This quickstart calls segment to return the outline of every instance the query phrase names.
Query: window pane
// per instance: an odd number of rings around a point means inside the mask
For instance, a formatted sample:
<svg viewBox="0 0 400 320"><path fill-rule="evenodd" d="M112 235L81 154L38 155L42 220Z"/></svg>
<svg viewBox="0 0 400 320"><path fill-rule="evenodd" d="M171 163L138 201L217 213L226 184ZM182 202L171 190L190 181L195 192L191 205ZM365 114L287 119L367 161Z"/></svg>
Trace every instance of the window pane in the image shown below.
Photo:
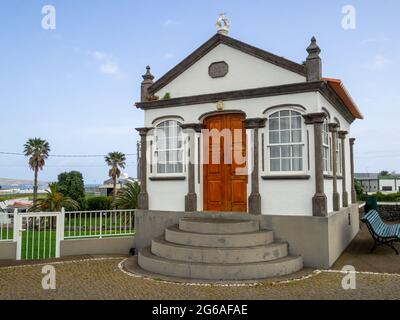
<svg viewBox="0 0 400 320"><path fill-rule="evenodd" d="M302 158L293 158L292 161L292 170L295 171L301 171L303 170L302 165Z"/></svg>
<svg viewBox="0 0 400 320"><path fill-rule="evenodd" d="M289 159L282 159L282 171L290 171L291 169L291 160Z"/></svg>
<svg viewBox="0 0 400 320"><path fill-rule="evenodd" d="M280 114L281 117L285 116L289 116L289 111L287 110L283 110L285 111L281 111Z"/></svg>
<svg viewBox="0 0 400 320"><path fill-rule="evenodd" d="M278 159L271 159L270 162L271 171L280 171L280 160Z"/></svg>
<svg viewBox="0 0 400 320"><path fill-rule="evenodd" d="M281 149L282 153L282 157L285 158L290 157L291 155L291 147L289 146L284 146L280 147L283 149Z"/></svg>
<svg viewBox="0 0 400 320"><path fill-rule="evenodd" d="M300 157L304 156L302 154L303 146L299 145L295 145L291 148L293 148L292 153L293 151L292 156L295 157Z"/></svg>
<svg viewBox="0 0 400 320"><path fill-rule="evenodd" d="M290 119L289 117L285 117L280 119L280 128L281 130L286 129L290 129Z"/></svg>
<svg viewBox="0 0 400 320"><path fill-rule="evenodd" d="M279 130L279 119L270 119L269 122L269 129L272 130Z"/></svg>
<svg viewBox="0 0 400 320"><path fill-rule="evenodd" d="M273 114L269 117L271 118L275 118L279 117L279 112L277 112Z"/></svg>
<svg viewBox="0 0 400 320"><path fill-rule="evenodd" d="M269 136L270 142L271 144L275 144L279 143L279 131L270 131Z"/></svg>
<svg viewBox="0 0 400 320"><path fill-rule="evenodd" d="M270 157L273 158L280 158L280 147L279 147L274 146L270 147Z"/></svg>
<svg viewBox="0 0 400 320"><path fill-rule="evenodd" d="M292 142L301 142L302 140L301 134L301 130L293 130L292 133Z"/></svg>
<svg viewBox="0 0 400 320"><path fill-rule="evenodd" d="M292 117L292 129L300 129L301 127L301 117L295 116L297 117Z"/></svg>
<svg viewBox="0 0 400 320"><path fill-rule="evenodd" d="M174 120L167 120L157 125L155 132L156 139L155 152L155 157L157 165L157 173L176 173L183 172L183 141L182 130L179 126L178 122Z"/></svg>
<svg viewBox="0 0 400 320"><path fill-rule="evenodd" d="M290 131L286 130L288 131L281 131L280 134L280 142L283 143L289 143L290 141Z"/></svg>

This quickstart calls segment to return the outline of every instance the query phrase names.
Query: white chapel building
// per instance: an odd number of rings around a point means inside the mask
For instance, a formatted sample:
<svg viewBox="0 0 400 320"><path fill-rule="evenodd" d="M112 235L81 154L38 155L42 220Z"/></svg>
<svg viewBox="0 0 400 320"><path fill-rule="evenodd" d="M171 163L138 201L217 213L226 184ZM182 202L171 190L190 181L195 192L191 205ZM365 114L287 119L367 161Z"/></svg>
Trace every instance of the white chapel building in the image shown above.
<svg viewBox="0 0 400 320"><path fill-rule="evenodd" d="M351 124L363 116L341 80L323 77L321 51L314 36L305 51L305 64L294 62L230 37L226 25L177 65L160 78L155 80L148 66L141 87L141 101L136 103L136 107L144 111L144 126L137 129L141 137L139 210L135 221L138 232L136 239L138 248L148 246L152 239L183 217L219 217L243 220L258 220L262 228L274 230L276 238L288 241L291 252L303 256L305 266L330 267L359 230L358 207L355 200L353 144L355 139L351 135Z"/></svg>

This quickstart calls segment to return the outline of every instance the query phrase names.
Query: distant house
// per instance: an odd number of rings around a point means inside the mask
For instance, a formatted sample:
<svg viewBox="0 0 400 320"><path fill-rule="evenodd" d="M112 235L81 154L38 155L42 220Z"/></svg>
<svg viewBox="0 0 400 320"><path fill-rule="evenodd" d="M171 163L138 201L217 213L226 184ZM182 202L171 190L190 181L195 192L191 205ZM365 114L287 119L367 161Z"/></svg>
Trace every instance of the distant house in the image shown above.
<svg viewBox="0 0 400 320"><path fill-rule="evenodd" d="M377 173L355 173L355 179L360 182L363 188L364 192L369 192L367 193L374 192L378 192L379 190L379 174Z"/></svg>
<svg viewBox="0 0 400 320"><path fill-rule="evenodd" d="M381 192L388 192L386 193L395 192L400 192L400 175L389 175L381 176L377 173L355 173L355 179L360 182L365 192L372 193L380 191Z"/></svg>
<svg viewBox="0 0 400 320"><path fill-rule="evenodd" d="M98 187L99 191L100 189L100 194L106 196L111 196L113 193L114 183L112 178L109 179L104 181L103 184ZM131 177L130 178L127 174L123 174L117 181L117 185L116 186L117 190L121 189L126 183L131 182L137 181L138 180Z"/></svg>

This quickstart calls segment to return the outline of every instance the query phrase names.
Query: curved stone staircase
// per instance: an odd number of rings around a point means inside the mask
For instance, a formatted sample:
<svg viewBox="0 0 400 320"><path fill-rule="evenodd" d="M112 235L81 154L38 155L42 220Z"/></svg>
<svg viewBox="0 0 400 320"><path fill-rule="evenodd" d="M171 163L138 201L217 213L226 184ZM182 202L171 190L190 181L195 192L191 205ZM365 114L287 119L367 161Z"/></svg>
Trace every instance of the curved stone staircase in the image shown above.
<svg viewBox="0 0 400 320"><path fill-rule="evenodd" d="M151 246L140 250L138 256L138 263L141 268L156 274L182 278L210 280L248 280L274 277L289 274L300 270L303 266L302 256L288 256L288 243L274 241L273 231L260 230L259 221L194 218L181 218L178 225L167 228L164 236L152 240Z"/></svg>

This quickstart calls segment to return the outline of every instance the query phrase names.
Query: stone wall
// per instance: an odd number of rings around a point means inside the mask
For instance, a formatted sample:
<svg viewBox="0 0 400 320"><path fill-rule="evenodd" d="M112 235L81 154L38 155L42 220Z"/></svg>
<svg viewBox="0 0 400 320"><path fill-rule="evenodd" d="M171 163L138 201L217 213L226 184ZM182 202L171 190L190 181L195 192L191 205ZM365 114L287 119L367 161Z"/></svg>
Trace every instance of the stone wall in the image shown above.
<svg viewBox="0 0 400 320"><path fill-rule="evenodd" d="M378 205L378 212L379 212L382 219L388 221L400 221L400 203L384 203L379 202Z"/></svg>

